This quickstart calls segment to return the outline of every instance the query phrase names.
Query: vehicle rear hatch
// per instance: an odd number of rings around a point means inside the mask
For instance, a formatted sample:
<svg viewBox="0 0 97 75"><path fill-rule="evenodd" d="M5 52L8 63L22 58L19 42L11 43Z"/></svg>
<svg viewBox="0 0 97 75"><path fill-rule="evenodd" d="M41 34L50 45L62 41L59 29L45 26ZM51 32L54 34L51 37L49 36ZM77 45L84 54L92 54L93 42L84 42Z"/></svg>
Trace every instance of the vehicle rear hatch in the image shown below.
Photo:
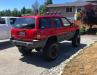
<svg viewBox="0 0 97 75"><path fill-rule="evenodd" d="M36 30L35 27L35 18L18 18L15 22L14 27L16 28L13 28L11 34L13 39L19 40L22 41L32 41L34 39Z"/></svg>

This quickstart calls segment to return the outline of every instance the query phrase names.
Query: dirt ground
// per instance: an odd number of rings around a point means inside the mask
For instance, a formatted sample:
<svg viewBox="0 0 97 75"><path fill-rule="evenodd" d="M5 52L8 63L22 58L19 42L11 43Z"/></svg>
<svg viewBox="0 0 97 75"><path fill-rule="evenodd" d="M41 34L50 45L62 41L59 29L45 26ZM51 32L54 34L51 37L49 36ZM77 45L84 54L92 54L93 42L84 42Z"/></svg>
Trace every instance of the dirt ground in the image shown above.
<svg viewBox="0 0 97 75"><path fill-rule="evenodd" d="M70 63L68 63L66 67L65 66L64 71L62 75L97 75L97 43L94 44L90 47L86 49L77 56L72 60L71 59Z"/></svg>

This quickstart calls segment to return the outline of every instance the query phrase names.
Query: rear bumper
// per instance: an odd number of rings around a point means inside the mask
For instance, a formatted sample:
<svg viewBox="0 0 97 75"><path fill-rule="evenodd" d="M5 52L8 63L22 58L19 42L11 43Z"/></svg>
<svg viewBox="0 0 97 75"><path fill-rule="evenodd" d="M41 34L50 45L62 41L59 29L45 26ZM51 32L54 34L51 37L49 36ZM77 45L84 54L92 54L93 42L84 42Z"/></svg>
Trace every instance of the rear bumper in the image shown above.
<svg viewBox="0 0 97 75"><path fill-rule="evenodd" d="M45 46L46 40L44 41L33 40L32 42L27 42L15 40L11 40L12 43L17 46L24 46L30 48L43 48Z"/></svg>

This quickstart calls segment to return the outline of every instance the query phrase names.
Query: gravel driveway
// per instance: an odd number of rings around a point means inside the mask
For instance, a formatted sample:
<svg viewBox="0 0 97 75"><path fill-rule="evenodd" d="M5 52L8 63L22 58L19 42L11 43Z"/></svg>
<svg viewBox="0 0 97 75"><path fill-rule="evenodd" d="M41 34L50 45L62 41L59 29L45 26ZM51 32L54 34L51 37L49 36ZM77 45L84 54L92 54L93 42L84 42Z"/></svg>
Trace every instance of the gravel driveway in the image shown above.
<svg viewBox="0 0 97 75"><path fill-rule="evenodd" d="M21 54L19 53L17 48L13 46L10 42L6 41L7 42L0 42L0 75L38 75L42 74L41 75L45 74L46 75L45 73L48 73L46 72L53 69L51 68L56 68L56 69L60 67L62 62L65 62L66 59L70 58L70 56L71 56L81 49L88 45L92 43L96 40L97 40L97 36L85 35L83 36L82 37L81 46L78 48L74 48L72 47L70 42L62 42L61 44L60 55L58 59L52 62L47 62L43 59L42 58L41 53L38 53L34 52L30 55L26 57L21 56Z"/></svg>

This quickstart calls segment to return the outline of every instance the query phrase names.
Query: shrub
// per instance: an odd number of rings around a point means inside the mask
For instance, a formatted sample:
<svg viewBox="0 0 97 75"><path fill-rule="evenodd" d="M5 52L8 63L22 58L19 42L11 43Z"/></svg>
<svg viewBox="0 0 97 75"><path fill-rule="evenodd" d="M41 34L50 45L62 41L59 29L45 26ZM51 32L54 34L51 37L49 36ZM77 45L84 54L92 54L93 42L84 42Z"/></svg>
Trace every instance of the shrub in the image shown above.
<svg viewBox="0 0 97 75"><path fill-rule="evenodd" d="M86 29L87 28L83 27L81 28L80 29L80 34L82 35L86 33Z"/></svg>

